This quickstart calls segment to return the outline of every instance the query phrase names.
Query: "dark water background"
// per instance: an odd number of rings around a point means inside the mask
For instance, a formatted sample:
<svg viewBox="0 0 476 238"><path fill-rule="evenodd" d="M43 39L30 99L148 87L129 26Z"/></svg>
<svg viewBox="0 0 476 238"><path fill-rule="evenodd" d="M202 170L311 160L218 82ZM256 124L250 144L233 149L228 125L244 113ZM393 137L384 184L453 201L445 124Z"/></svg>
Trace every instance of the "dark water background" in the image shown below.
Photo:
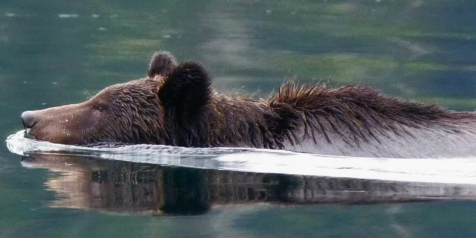
<svg viewBox="0 0 476 238"><path fill-rule="evenodd" d="M158 50L169 50L180 60L196 60L206 65L214 77L214 87L221 92L251 95L263 97L276 90L283 81L293 79L306 83L329 82L333 85L366 84L392 95L423 102L432 102L456 110L472 110L476 108L474 75L476 70L476 1L415 0L297 1L112 1L47 1L1 0L0 8L0 137L5 138L21 129L20 115L22 111L84 101L106 86L144 76L152 53ZM313 204L328 201L318 196L306 195L309 191L324 194L326 199L345 197L347 191L392 191L396 195L422 185L380 184L348 180L338 181L320 180L321 185L311 186L313 178L285 177L257 174L230 174L210 171L78 158L56 156L24 159L10 152L4 146L0 148L0 237L476 237L476 202L459 200L428 202L374 204L374 195L359 201L344 199L337 203ZM386 197L387 202L396 197L391 194ZM456 187L447 191L457 193ZM444 191L442 187L429 188ZM343 194L328 193L337 190Z"/></svg>

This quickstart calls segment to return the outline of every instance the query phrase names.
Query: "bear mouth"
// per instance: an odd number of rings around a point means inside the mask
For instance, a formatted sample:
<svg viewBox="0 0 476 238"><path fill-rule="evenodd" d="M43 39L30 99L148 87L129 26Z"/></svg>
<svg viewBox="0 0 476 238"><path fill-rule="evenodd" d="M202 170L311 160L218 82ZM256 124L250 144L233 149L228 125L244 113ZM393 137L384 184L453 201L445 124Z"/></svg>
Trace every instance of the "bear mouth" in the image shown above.
<svg viewBox="0 0 476 238"><path fill-rule="evenodd" d="M31 139L35 139L34 136L30 135L31 130L33 129L38 122L37 120L36 122L35 122L29 127L26 126L24 122L23 122L25 130L24 137L27 138Z"/></svg>

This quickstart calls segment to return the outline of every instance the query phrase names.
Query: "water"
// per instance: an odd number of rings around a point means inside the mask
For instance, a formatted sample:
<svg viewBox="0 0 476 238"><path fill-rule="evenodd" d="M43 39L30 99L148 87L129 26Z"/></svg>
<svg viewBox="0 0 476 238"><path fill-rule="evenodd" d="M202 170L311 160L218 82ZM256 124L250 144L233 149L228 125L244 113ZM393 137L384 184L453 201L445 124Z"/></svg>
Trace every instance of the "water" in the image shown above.
<svg viewBox="0 0 476 238"><path fill-rule="evenodd" d="M19 117L22 111L84 101L106 86L144 76L152 52L165 49L175 54L179 60L198 60L212 71L215 89L225 93L266 97L287 79L307 83L323 81L336 85L351 83L366 84L392 95L423 102L432 102L456 110L474 110L476 106L474 74L476 58L475 1L363 1L202 1L143 1L139 3L128 1L35 2L24 0L3 0L0 7L0 137L6 138L22 129ZM471 159L381 160L317 156L282 152L219 149L202 151L165 147L133 147L125 153L120 148L97 150L61 148L45 153L42 143L17 140L17 153L24 153L36 146L41 149L23 156L10 152L6 146L0 148L0 237L148 237L153 236L184 237L475 237L474 164Z"/></svg>
<svg viewBox="0 0 476 238"><path fill-rule="evenodd" d="M379 158L318 155L266 149L240 148L192 148L157 145L118 145L112 146L108 144L90 147L63 145L33 140L25 138L23 130L7 138L7 146L10 151L19 155L55 157L89 157L110 160L169 166L175 166L200 169L235 171L254 173L269 173L273 174L345 178L407 182L418 182L465 185L476 185L476 160L472 158L437 158L433 159L409 158L405 159L397 158Z"/></svg>

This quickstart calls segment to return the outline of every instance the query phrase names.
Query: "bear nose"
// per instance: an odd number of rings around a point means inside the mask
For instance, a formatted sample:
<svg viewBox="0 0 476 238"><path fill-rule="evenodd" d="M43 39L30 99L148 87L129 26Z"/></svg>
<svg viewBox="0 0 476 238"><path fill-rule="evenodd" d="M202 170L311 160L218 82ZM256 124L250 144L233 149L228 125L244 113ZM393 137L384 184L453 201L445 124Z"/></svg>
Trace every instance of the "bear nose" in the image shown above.
<svg viewBox="0 0 476 238"><path fill-rule="evenodd" d="M35 113L32 111L24 111L21 116L23 124L25 129L30 129L38 122L35 117Z"/></svg>

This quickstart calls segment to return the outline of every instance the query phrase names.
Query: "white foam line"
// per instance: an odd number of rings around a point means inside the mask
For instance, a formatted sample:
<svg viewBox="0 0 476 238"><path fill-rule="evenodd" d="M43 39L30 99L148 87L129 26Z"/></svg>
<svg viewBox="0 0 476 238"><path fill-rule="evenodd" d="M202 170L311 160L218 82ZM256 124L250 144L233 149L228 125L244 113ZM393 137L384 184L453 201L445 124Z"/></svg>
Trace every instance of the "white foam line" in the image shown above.
<svg viewBox="0 0 476 238"><path fill-rule="evenodd" d="M249 159L250 154L234 154L232 155L223 155L216 159L223 163L221 169L252 172L290 174L331 177L344 177L360 179L368 179L394 181L438 183L461 184L476 184L476 159L388 159L353 157L335 157L306 155L296 156L277 156L260 155L255 157L255 159Z"/></svg>
<svg viewBox="0 0 476 238"><path fill-rule="evenodd" d="M7 138L7 147L14 153L22 155L26 153L36 152L45 153L59 153L67 155L91 156L106 159L133 162L197 168L263 173L270 173L332 177L341 177L361 179L414 182L459 184L476 184L476 158L447 158L413 159L331 156L307 154L263 149L237 148L191 148L155 145L134 145L115 148L99 148L63 145L27 139L22 136L25 132L21 131Z"/></svg>
<svg viewBox="0 0 476 238"><path fill-rule="evenodd" d="M335 157L311 155L278 155L258 153L236 153L207 158L174 155L164 156L134 156L100 155L104 159L108 159L132 162L148 163L204 169L212 169L260 173L270 173L296 175L377 180L411 182L476 185L476 161L471 159L382 159L355 157Z"/></svg>

